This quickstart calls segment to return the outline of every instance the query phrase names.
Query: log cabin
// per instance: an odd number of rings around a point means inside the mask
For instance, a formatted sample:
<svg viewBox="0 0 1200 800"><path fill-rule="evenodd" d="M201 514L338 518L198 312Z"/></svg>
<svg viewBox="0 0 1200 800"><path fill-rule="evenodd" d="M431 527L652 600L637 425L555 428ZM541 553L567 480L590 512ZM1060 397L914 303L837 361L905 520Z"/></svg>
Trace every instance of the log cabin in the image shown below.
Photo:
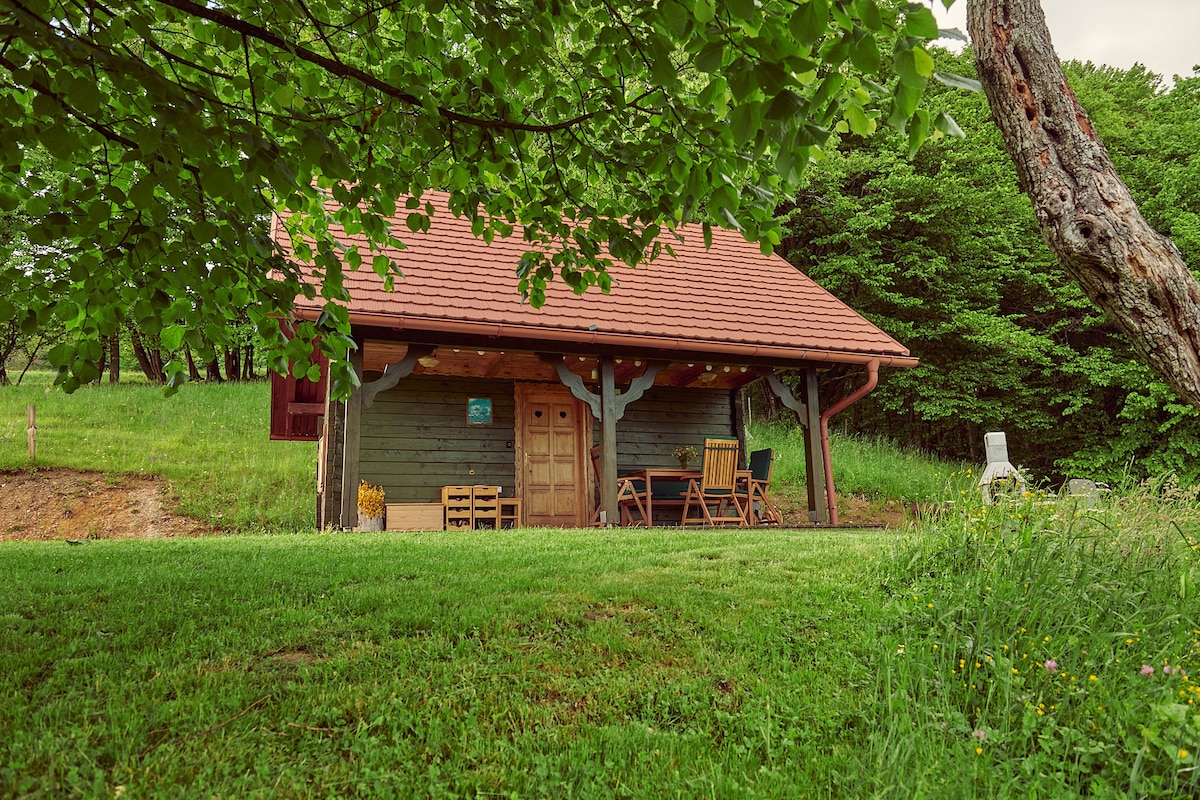
<svg viewBox="0 0 1200 800"><path fill-rule="evenodd" d="M330 397L326 383L273 375L271 438L318 440L317 525L321 528L354 528L357 524L356 494L360 479L383 487L389 506L431 507L441 502L443 486L498 486L500 497L518 500L518 520L527 526L584 526L595 520L617 520L617 474L630 470L677 466L674 449L688 445L701 449L706 435L734 436L746 442L739 392L759 380L797 415L804 432L809 521L818 524L837 522L828 449L827 419L874 388L880 367L910 367L918 363L904 347L777 255L766 255L736 232L716 229L707 248L700 226L684 226L668 241L674 251L635 268L613 265L611 291L576 295L560 280L551 284L541 309L522 301L515 269L528 246L517 232L488 244L473 235L470 221L445 211L431 216L428 231L403 235L406 249L386 252L403 272L390 293L372 270L346 271L351 328L358 348L351 359L363 385L343 402ZM850 397L823 406L817 372L835 365L861 366L866 380ZM320 312L320 302L299 297L295 314L313 320ZM290 259L293 246L278 221L271 234ZM334 228L342 243L366 246L365 239ZM424 198L445 209L447 196L429 192Z"/></svg>

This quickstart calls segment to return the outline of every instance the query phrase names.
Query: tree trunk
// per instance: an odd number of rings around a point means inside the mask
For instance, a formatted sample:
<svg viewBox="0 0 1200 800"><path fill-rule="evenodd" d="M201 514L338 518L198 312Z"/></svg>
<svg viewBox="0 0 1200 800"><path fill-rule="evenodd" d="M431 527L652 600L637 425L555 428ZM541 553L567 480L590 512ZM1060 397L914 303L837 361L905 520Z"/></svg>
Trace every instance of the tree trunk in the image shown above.
<svg viewBox="0 0 1200 800"><path fill-rule="evenodd" d="M242 380L249 381L255 378L253 363L254 347L250 344L244 345L244 352L242 364Z"/></svg>
<svg viewBox="0 0 1200 800"><path fill-rule="evenodd" d="M1186 400L1200 407L1200 288L1173 242L1152 229L1142 217L1127 187L1117 176L1106 151L1064 77L1038 0L968 0L968 26L980 80L1019 176L1022 189L1031 198L1044 240L1088 296L1116 322L1148 365Z"/></svg>
<svg viewBox="0 0 1200 800"><path fill-rule="evenodd" d="M185 358L190 381L197 382L200 380L200 374L189 346L185 343L184 348Z"/></svg>
<svg viewBox="0 0 1200 800"><path fill-rule="evenodd" d="M109 343L109 384L118 384L120 379L120 335L119 330L112 334Z"/></svg>
<svg viewBox="0 0 1200 800"><path fill-rule="evenodd" d="M140 333L137 329L130 327L132 349L139 366L148 380L153 383L165 383L165 377L163 373L161 353L155 348L146 346Z"/></svg>

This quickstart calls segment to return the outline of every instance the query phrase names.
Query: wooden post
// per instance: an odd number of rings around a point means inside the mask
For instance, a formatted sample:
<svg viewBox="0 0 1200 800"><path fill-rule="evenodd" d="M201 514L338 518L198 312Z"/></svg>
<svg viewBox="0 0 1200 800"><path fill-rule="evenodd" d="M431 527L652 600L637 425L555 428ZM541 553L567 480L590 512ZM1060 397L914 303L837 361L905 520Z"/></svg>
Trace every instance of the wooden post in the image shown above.
<svg viewBox="0 0 1200 800"><path fill-rule="evenodd" d="M30 463L36 461L36 406L30 403L27 408L27 421L28 455Z"/></svg>
<svg viewBox="0 0 1200 800"><path fill-rule="evenodd" d="M601 507L608 525L619 525L617 502L616 426L618 414L616 404L614 359L606 355L600 359L600 396L601 400L600 453L600 473L597 477L600 482Z"/></svg>
<svg viewBox="0 0 1200 800"><path fill-rule="evenodd" d="M829 523L830 519L829 514L823 450L821 441L820 408L817 373L815 368L805 368L804 373L804 438L808 501L810 522Z"/></svg>
<svg viewBox="0 0 1200 800"><path fill-rule="evenodd" d="M343 433L342 470L341 525L343 529L350 530L358 527L357 495L359 480L360 431L361 425L363 390L361 386L354 389L345 402L345 411ZM350 352L350 362L361 383L363 372L363 349L366 341L360 336L355 337L358 348Z"/></svg>

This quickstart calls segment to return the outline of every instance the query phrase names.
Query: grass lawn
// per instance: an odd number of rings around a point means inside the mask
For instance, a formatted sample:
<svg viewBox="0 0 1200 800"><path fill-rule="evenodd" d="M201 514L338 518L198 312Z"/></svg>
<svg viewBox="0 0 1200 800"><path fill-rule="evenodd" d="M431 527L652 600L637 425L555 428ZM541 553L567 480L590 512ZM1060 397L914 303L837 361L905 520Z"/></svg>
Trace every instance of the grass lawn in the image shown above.
<svg viewBox="0 0 1200 800"><path fill-rule="evenodd" d="M129 796L229 796L778 797L825 796L861 784L862 749L872 723L869 641L862 636L878 603L863 576L894 535L881 532L528 531L489 533L304 535L145 542L10 544L0 547L0 729L7 731L0 753L0 794L8 796L114 796L122 785Z"/></svg>
<svg viewBox="0 0 1200 800"><path fill-rule="evenodd" d="M839 486L875 498L919 499L945 511L922 527L891 531L805 530L530 530L487 532L249 535L310 529L313 445L266 442L266 387L190 386L171 401L147 387L89 387L70 397L32 387L0 389L0 468L24 467L24 403L39 403L39 463L112 472L155 472L168 478L185 510L244 534L196 539L0 542L0 797L461 797L682 798L861 797L910 798L1200 797L1200 489L1165 482L1115 491L1094 508L1030 491L984 508L965 469L890 450L886 443L843 440ZM776 446L781 482L794 470L793 433L756 429L754 446Z"/></svg>
<svg viewBox="0 0 1200 800"><path fill-rule="evenodd" d="M174 397L165 398L161 388L140 383L88 385L69 395L50 387L52 373L29 373L21 386L0 387L0 470L27 469L26 406L37 405L37 465L124 474L148 473L164 477L179 511L215 527L248 533L313 530L316 464L316 443L273 442L268 439L269 387L266 382L217 384L189 383Z"/></svg>

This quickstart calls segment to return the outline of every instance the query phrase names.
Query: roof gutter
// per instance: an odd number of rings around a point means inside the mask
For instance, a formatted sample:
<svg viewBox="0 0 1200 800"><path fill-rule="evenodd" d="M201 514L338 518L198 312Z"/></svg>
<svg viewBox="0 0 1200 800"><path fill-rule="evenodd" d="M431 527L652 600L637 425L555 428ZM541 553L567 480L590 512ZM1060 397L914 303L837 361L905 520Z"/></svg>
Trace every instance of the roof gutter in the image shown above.
<svg viewBox="0 0 1200 800"><path fill-rule="evenodd" d="M487 323L423 318L419 320L408 320L391 315L352 311L350 318L352 324L367 325L390 329L478 336L482 338L511 338L546 342L551 334L555 343L596 347L633 348L671 352L735 356L750 360L759 359L796 360L853 364L873 364L877 366L916 367L920 361L915 357L904 355L885 355L847 351L784 347L644 335L502 323ZM320 313L317 309L297 309L298 315L313 319Z"/></svg>
<svg viewBox="0 0 1200 800"><path fill-rule="evenodd" d="M838 525L839 523L829 441L828 422L833 416L864 397L876 388L878 382L880 359L871 359L867 364L868 377L866 383L850 395L825 410L820 417L820 439L825 472L827 505L831 525Z"/></svg>

